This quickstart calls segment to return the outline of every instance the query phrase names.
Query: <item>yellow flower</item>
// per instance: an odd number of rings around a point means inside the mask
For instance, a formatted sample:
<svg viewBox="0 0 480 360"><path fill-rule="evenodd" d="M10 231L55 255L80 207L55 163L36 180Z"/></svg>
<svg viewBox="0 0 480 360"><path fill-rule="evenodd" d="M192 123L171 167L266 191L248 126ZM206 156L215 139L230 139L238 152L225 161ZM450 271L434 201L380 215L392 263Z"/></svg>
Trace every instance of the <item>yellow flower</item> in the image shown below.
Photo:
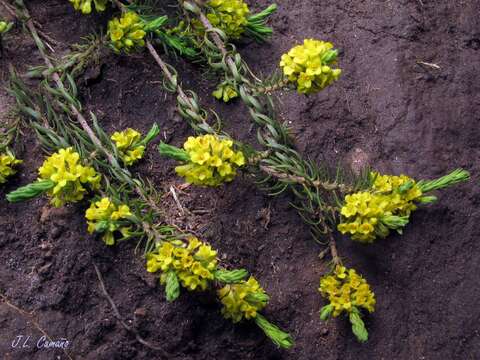
<svg viewBox="0 0 480 360"><path fill-rule="evenodd" d="M88 229L88 233L98 232L103 233L103 240L108 245L114 245L115 241L114 235L115 231L119 231L122 235L122 237L126 238L130 236L129 232L131 228L124 225L122 222L128 221L130 216L132 216L130 209L127 205L123 204L117 205L108 198L104 196L101 200L91 203L90 208L86 210L85 217L87 219Z"/></svg>
<svg viewBox="0 0 480 360"><path fill-rule="evenodd" d="M221 83L217 88L212 94L213 96L219 100L223 100L226 103L230 101L232 99L238 97L238 93L236 91L234 87L227 83Z"/></svg>
<svg viewBox="0 0 480 360"><path fill-rule="evenodd" d="M128 128L125 130L120 132L116 132L110 137L114 142L125 165L129 166L143 157L145 149L145 145L140 145L141 135L138 131Z"/></svg>
<svg viewBox="0 0 480 360"><path fill-rule="evenodd" d="M409 216L416 208L415 202L419 200L422 196L422 192L420 188L414 180L404 175L397 176L383 175L372 172L370 177L374 180L370 189L345 196L345 202L340 211L342 217L342 221L336 228L343 234L350 234L353 240L371 244L378 237L386 237L389 233L389 229L395 229L397 230L406 225Z"/></svg>
<svg viewBox="0 0 480 360"><path fill-rule="evenodd" d="M242 152L233 150L233 142L230 140L222 140L213 135L206 135L195 137L189 137L185 143L184 148L188 155L190 160L187 164L178 166L175 169L178 175L185 177L186 182L197 185L217 186L225 182L232 181L236 175L237 168L245 165L245 158Z"/></svg>
<svg viewBox="0 0 480 360"><path fill-rule="evenodd" d="M51 203L58 208L68 202L75 202L83 199L84 195L88 190L83 185L89 185L91 189L96 189L99 187L100 177L92 167L82 165L79 161L80 155L71 148L62 149L55 153L45 160L42 166L38 169L39 175L39 180L51 180L55 185L48 193L52 198Z"/></svg>
<svg viewBox="0 0 480 360"><path fill-rule="evenodd" d="M90 14L92 9L92 0L69 0L72 5L73 5L75 10L79 10L84 14ZM105 11L108 0L93 0L93 1L95 5L95 9L99 12Z"/></svg>
<svg viewBox="0 0 480 360"><path fill-rule="evenodd" d="M303 45L294 46L288 53L282 55L280 63L284 74L291 83L296 83L298 93L309 94L314 93L323 89L335 81L341 76L341 69L332 69L331 65L336 64L336 56L337 52L333 49L333 43L312 39L305 39Z"/></svg>
<svg viewBox="0 0 480 360"><path fill-rule="evenodd" d="M333 309L332 315L335 317L339 316L344 311L348 313L353 312L353 307L366 309L370 313L374 311L376 302L374 294L365 279L358 275L354 269L346 269L345 267L337 265L333 274L323 277L320 282L320 286L319 290L323 296L327 298Z"/></svg>
<svg viewBox="0 0 480 360"><path fill-rule="evenodd" d="M108 24L108 33L110 37L111 43L115 51L118 52L122 50L128 53L134 48L143 47L145 44L144 37L146 36L146 32L144 31L145 25L139 15L132 11L125 13L120 17L110 20Z"/></svg>
<svg viewBox="0 0 480 360"><path fill-rule="evenodd" d="M182 286L190 290L206 290L209 282L214 279L214 273L217 268L217 251L213 250L211 246L198 240L195 236L188 239L188 245L181 242L165 242L158 246L155 250L147 255L147 272L154 272L161 271L162 275L159 280L165 284L165 279L164 275L170 270L175 272Z"/></svg>
<svg viewBox="0 0 480 360"><path fill-rule="evenodd" d="M228 284L217 291L218 296L223 305L222 313L225 318L230 319L235 323L243 319L251 319L256 317L258 312L264 308L267 304L269 299L263 288L259 284L255 278L251 277L246 281L241 281L240 283Z"/></svg>
<svg viewBox="0 0 480 360"><path fill-rule="evenodd" d="M16 159L14 155L9 151L5 152L7 153L1 154L0 155L0 184L4 183L7 181L7 177L8 177L15 174L17 172L14 168L15 165L20 164L24 161Z"/></svg>
<svg viewBox="0 0 480 360"><path fill-rule="evenodd" d="M248 21L247 19L250 12L247 4L242 0L209 0L207 3L209 10L207 17L213 26L223 30L230 39L239 39L245 30Z"/></svg>

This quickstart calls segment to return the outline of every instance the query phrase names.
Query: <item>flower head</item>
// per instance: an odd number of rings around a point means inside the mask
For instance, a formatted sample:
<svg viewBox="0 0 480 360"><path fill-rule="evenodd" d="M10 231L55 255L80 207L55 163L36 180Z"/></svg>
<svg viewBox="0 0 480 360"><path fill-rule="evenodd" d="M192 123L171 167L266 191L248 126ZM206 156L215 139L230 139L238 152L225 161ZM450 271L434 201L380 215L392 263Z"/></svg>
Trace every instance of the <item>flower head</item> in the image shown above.
<svg viewBox="0 0 480 360"><path fill-rule="evenodd" d="M209 281L214 280L214 273L217 268L217 251L213 250L211 246L198 240L196 237L190 237L187 244L180 241L170 242L165 242L158 246L155 250L147 255L147 272L154 272L161 271L160 282L166 283L166 274L170 271L174 271L183 287L191 291L198 290L206 290Z"/></svg>
<svg viewBox="0 0 480 360"><path fill-rule="evenodd" d="M255 278L251 277L246 281L242 281L238 283L230 284L226 285L217 292L220 299L223 305L222 312L225 318L230 319L235 323L243 319L251 319L257 317L257 312L263 309L267 305L269 298L262 287L259 284Z"/></svg>
<svg viewBox="0 0 480 360"><path fill-rule="evenodd" d="M320 282L320 286L319 290L324 297L327 298L332 308L332 314L335 318L343 312L351 313L356 308L364 308L370 313L374 311L376 302L374 294L365 279L358 275L354 269L348 269L343 266L337 265L333 274L323 277Z"/></svg>
<svg viewBox="0 0 480 360"><path fill-rule="evenodd" d="M233 86L225 82L223 83L218 85L216 89L212 94L215 98L219 100L223 100L226 103L235 98L238 97L238 94Z"/></svg>
<svg viewBox="0 0 480 360"><path fill-rule="evenodd" d="M54 183L54 187L47 192L52 198L51 203L58 208L68 202L75 202L83 199L84 195L88 190L84 187L87 185L92 189L98 189L100 182L100 176L93 167L87 166L83 166L80 162L80 155L71 148L61 149L45 160L42 166L38 169L39 175L39 180L50 180Z"/></svg>
<svg viewBox="0 0 480 360"><path fill-rule="evenodd" d="M0 155L0 184L4 183L7 181L7 177L8 177L15 174L16 170L15 171L14 166L23 162L24 161L16 159L14 155L9 151L6 152Z"/></svg>
<svg viewBox="0 0 480 360"><path fill-rule="evenodd" d="M314 93L323 89L338 79L342 73L339 68L334 69L330 67L336 63L337 50L333 50L333 43L312 39L305 39L303 45L299 45L294 47L287 53L281 56L280 66L288 80L296 85L298 93L309 94Z"/></svg>
<svg viewBox="0 0 480 360"><path fill-rule="evenodd" d="M146 34L144 30L145 24L138 14L130 10L129 12L125 13L119 18L115 18L109 21L108 26L108 33L114 50L118 52L122 50L128 53L134 48L143 47L145 44L144 38Z"/></svg>
<svg viewBox="0 0 480 360"><path fill-rule="evenodd" d="M245 159L242 151L233 151L233 142L226 139L222 140L213 135L205 135L196 137L189 137L184 145L184 149L187 153L189 157L189 161L185 165L177 166L175 169L178 175L185 177L187 182L198 185L217 186L224 182L232 181L236 175L236 169L245 164Z"/></svg>
<svg viewBox="0 0 480 360"><path fill-rule="evenodd" d="M96 232L103 233L103 240L108 245L114 245L115 241L114 233L118 231L122 234L123 237L128 237L131 227L125 226L132 214L129 207L124 204L116 205L113 201L106 197L105 197L100 200L92 202L89 209L86 210L85 217L87 220L88 228L88 232L92 233Z"/></svg>
<svg viewBox="0 0 480 360"><path fill-rule="evenodd" d="M414 180L404 175L399 176L383 175L376 173L371 173L371 177L375 180L369 190L346 195L344 204L341 209L342 221L337 227L340 232L344 234L350 234L353 240L367 243L371 243L378 237L384 238L388 235L390 229L394 229L398 231L408 223L408 219L412 211L416 209L415 202L419 200L422 196L422 192L420 188Z"/></svg>
<svg viewBox="0 0 480 360"><path fill-rule="evenodd" d="M141 138L141 134L137 131L128 127L126 130L120 132L116 132L110 137L114 142L125 165L129 166L138 160L142 158L145 150L145 146L140 143Z"/></svg>
<svg viewBox="0 0 480 360"><path fill-rule="evenodd" d="M245 30L248 20L248 16L250 12L247 4L242 0L209 0L207 3L209 10L206 16L213 26L223 30L230 39L239 39Z"/></svg>
<svg viewBox="0 0 480 360"><path fill-rule="evenodd" d="M69 0L72 5L73 5L75 10L79 10L80 11L84 14L90 14L92 10L92 0ZM95 7L95 9L99 12L105 11L108 0L93 0Z"/></svg>

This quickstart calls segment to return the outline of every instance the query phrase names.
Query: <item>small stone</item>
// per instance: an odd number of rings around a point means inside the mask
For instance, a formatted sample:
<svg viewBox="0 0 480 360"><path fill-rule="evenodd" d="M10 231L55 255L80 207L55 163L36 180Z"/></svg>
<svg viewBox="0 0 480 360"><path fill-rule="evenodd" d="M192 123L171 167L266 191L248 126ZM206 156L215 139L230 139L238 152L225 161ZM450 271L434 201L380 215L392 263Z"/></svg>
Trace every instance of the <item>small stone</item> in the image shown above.
<svg viewBox="0 0 480 360"><path fill-rule="evenodd" d="M320 335L323 336L324 336L328 335L329 331L328 328L322 328L320 331Z"/></svg>
<svg viewBox="0 0 480 360"><path fill-rule="evenodd" d="M58 239L62 233L63 231L63 229L62 228L57 226L53 228L50 234L52 239Z"/></svg>
<svg viewBox="0 0 480 360"><path fill-rule="evenodd" d="M360 172L367 167L369 163L369 155L363 150L359 148L355 148L351 154L350 153L348 157L350 160L350 165L354 173L358 174L362 173Z"/></svg>
<svg viewBox="0 0 480 360"><path fill-rule="evenodd" d="M137 317L145 317L146 315L146 309L144 308L138 308L134 311L134 315Z"/></svg>

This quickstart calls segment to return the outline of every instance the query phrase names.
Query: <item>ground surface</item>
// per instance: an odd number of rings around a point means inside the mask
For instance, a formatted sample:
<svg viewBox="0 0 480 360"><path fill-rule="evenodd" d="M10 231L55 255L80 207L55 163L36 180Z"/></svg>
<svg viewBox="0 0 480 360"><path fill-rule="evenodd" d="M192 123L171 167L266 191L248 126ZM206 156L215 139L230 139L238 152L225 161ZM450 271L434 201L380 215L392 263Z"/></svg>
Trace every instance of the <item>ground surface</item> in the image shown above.
<svg viewBox="0 0 480 360"><path fill-rule="evenodd" d="M249 178L240 178L230 185L216 190L191 189L179 194L182 205L197 215L178 217L219 249L229 263L247 268L258 277L272 298L265 314L295 336L297 346L289 351L277 350L253 324L233 325L221 317L217 303L186 293L173 305L165 302L162 287L146 274L142 258L132 256L133 242L110 248L87 234L83 218L85 203L53 211L44 197L24 204L9 205L4 199L5 193L34 179L43 154L30 131L16 146L19 157L26 160L19 174L0 190L0 291L11 303L35 314L39 326L54 339L65 338L72 342L67 351L75 359L156 359L158 355L135 341L115 320L110 306L101 295L92 263L98 264L111 295L123 316L142 332L147 340L164 346L177 359L480 359L480 291L478 275L480 271L480 193L477 176L480 171L480 4L474 0L454 1L446 0L360 1L278 0L279 10L272 22L276 33L270 45L244 45L240 49L257 73L270 73L283 51L308 36L332 41L341 49L340 64L345 74L340 81L323 93L308 98L282 93L280 110L296 131L298 148L305 156L358 166L363 161L384 172L429 178L439 176L454 168L463 166L474 174L473 182L442 192L439 203L416 212L403 237L393 236L366 248L339 237L339 251L349 265L358 269L370 282L377 296L377 311L366 320L371 339L363 346L355 341L344 318L322 323L317 316L323 302L317 291L318 282L327 265L316 258L321 248L310 239L308 228L288 205L288 196L273 199L256 190ZM155 120L161 126L164 139L179 146L191 131L175 112L174 98L162 91L160 74L151 58L145 53L131 57L105 56L100 75L81 87L83 103L97 114L108 131L129 126L146 131ZM32 15L54 39L69 45L105 25L109 15L84 17L74 12L66 0L33 0L28 2ZM61 351L37 350L34 343L42 334L4 302L0 303L0 359L44 359L67 358ZM186 88L201 89L202 102L224 114L226 129L237 139L254 142L254 133L242 103L227 106L216 104L209 95L214 83L204 80L198 67L181 62L176 64ZM22 69L41 62L29 37L19 33L8 42L1 61L2 84L6 86L9 62ZM172 173L173 162L161 159L152 148L145 161L135 169L152 178L161 189L181 183ZM16 335L31 335L30 348L11 348ZM12 100L2 92L1 110L4 114ZM417 61L439 64L440 69L417 65ZM257 10L268 4L263 0L251 4Z"/></svg>

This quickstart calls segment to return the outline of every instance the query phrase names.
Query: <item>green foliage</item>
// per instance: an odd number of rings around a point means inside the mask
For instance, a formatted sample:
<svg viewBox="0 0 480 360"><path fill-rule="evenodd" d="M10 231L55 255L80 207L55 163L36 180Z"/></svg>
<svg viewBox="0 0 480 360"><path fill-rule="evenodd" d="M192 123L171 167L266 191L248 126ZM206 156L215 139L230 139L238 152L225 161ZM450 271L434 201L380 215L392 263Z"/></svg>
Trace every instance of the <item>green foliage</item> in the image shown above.
<svg viewBox="0 0 480 360"><path fill-rule="evenodd" d="M461 182L469 181L470 176L469 172L463 169L457 169L449 174L437 179L429 181L420 181L418 184L423 193L441 189L452 186Z"/></svg>
<svg viewBox="0 0 480 360"><path fill-rule="evenodd" d="M294 344L293 338L289 334L285 332L275 325L269 322L266 318L259 314L255 318L255 323L262 329L266 336L270 338L278 347L287 349L291 348Z"/></svg>
<svg viewBox="0 0 480 360"><path fill-rule="evenodd" d="M334 308L332 304L328 304L324 306L323 306L320 311L320 319L323 321L325 321L329 319L332 313Z"/></svg>
<svg viewBox="0 0 480 360"><path fill-rule="evenodd" d="M177 275L174 271L169 271L166 275L166 284L165 289L166 297L167 301L172 302L178 298L180 294L180 286Z"/></svg>
<svg viewBox="0 0 480 360"><path fill-rule="evenodd" d="M360 311L354 307L354 311L350 312L349 317L352 327L352 331L356 337L359 342L366 342L368 339L368 332L362 319L360 315Z"/></svg>
<svg viewBox="0 0 480 360"><path fill-rule="evenodd" d="M277 4L272 4L265 9L259 13L252 15L247 18L246 33L247 35L255 40L260 43L264 42L273 34L273 29L267 26L266 25L267 18L271 16L277 9Z"/></svg>
<svg viewBox="0 0 480 360"><path fill-rule="evenodd" d="M5 34L9 31L10 31L13 26L13 22L0 21L0 37Z"/></svg>
<svg viewBox="0 0 480 360"><path fill-rule="evenodd" d="M7 194L6 197L8 201L13 203L20 202L32 199L52 189L55 185L54 181L48 180L41 180L43 181L38 181L19 188Z"/></svg>
<svg viewBox="0 0 480 360"><path fill-rule="evenodd" d="M179 161L183 161L187 162L191 159L190 158L187 152L184 150L168 144L161 142L158 146L158 148L160 155Z"/></svg>
<svg viewBox="0 0 480 360"><path fill-rule="evenodd" d="M217 270L214 275L216 280L222 283L229 284L233 283L237 283L245 279L248 275L248 271L244 269L237 269L233 270Z"/></svg>

